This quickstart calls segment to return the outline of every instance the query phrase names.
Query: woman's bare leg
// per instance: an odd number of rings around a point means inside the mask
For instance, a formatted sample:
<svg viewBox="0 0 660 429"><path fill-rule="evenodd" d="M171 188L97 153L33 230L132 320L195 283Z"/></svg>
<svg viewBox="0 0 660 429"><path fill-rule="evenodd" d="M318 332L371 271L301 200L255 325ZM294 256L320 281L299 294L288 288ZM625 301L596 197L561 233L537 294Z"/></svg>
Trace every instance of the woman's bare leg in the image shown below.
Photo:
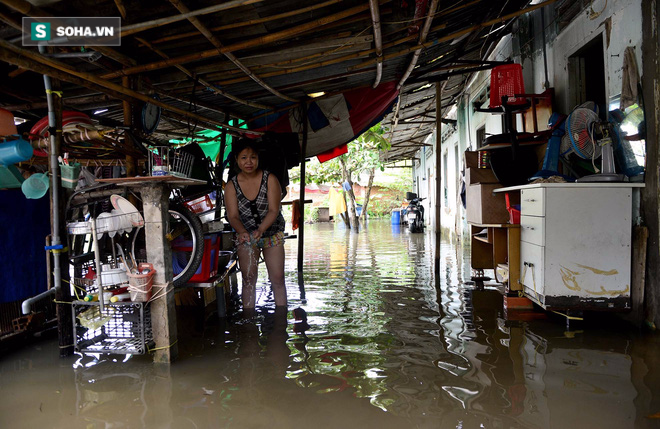
<svg viewBox="0 0 660 429"><path fill-rule="evenodd" d="M242 274L242 301L244 310L251 310L255 308L256 294L256 285L258 274L258 260L260 251L257 247L253 247L248 245L240 244L237 251L240 269Z"/></svg>
<svg viewBox="0 0 660 429"><path fill-rule="evenodd" d="M287 306L287 299L284 272L284 262L285 258L284 247L281 243L281 245L263 249L264 254L264 258L267 268L276 306Z"/></svg>

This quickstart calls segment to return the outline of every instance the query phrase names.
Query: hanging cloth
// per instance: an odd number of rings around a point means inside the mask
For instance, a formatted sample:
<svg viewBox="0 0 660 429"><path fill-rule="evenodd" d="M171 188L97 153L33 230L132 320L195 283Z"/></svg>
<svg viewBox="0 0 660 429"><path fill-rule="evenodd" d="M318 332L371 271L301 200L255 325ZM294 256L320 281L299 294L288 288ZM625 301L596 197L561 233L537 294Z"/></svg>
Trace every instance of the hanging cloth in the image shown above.
<svg viewBox="0 0 660 429"><path fill-rule="evenodd" d="M622 84L622 89L620 99L620 110L623 111L628 107L636 103L638 99L638 84L640 79L638 69L634 47L627 47L624 52Z"/></svg>
<svg viewBox="0 0 660 429"><path fill-rule="evenodd" d="M343 198L340 192L333 188L330 188L329 193L329 216L337 216L338 214L345 213L347 209L345 200Z"/></svg>
<svg viewBox="0 0 660 429"><path fill-rule="evenodd" d="M292 220L291 218L292 226L292 230L295 230L299 228L299 224L301 216L301 204L299 199L292 201Z"/></svg>

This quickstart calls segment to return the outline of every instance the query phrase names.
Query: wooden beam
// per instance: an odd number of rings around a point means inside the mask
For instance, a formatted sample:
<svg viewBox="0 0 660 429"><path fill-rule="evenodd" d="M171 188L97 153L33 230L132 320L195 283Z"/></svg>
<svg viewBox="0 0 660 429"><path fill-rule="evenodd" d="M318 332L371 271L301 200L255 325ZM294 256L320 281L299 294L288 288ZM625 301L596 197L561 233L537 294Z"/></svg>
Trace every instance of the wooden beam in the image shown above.
<svg viewBox="0 0 660 429"><path fill-rule="evenodd" d="M265 0L232 0L186 13L171 16L135 24L124 26L122 27L121 36L123 37L153 28L180 21L193 17L214 13L224 10L260 2Z"/></svg>
<svg viewBox="0 0 660 429"><path fill-rule="evenodd" d="M434 14L438 6L439 0L432 0L421 32L419 36L419 45L423 45L425 42L430 29ZM413 57L410 62L406 70L400 80L396 88L399 89L403 86L407 79L410 75L417 63L420 55L423 48L420 48L414 51Z"/></svg>
<svg viewBox="0 0 660 429"><path fill-rule="evenodd" d="M126 68L120 71L105 74L100 77L109 79L121 76L139 73L161 69L167 67L202 59L215 57L224 53L247 49L283 40L312 29L317 28L342 19L349 16L362 12L368 9L368 3L351 8L344 11L311 21L300 25L252 39L236 43L226 46L221 49L213 49L169 59L133 67ZM384 4L392 0L380 0L380 4Z"/></svg>
<svg viewBox="0 0 660 429"><path fill-rule="evenodd" d="M170 105L133 90L127 89L117 84L99 78L89 73L79 71L69 68L69 66L34 52L19 48L3 40L0 40L0 54L3 60L9 63L17 65L21 65L29 69L35 66L35 62L57 70L63 73L57 73L62 79L79 85L96 89L99 87L105 88L101 91L114 95L123 100L126 97L130 97L132 101L136 100L139 102L151 103L171 112L177 113L186 117L210 123L220 127L224 127L240 134L244 134L246 130L228 126L219 121ZM250 132L249 133L259 135L262 133ZM41 73L52 75L45 72L39 72ZM79 78L73 80L71 77ZM24 60L29 59L29 63Z"/></svg>
<svg viewBox="0 0 660 429"><path fill-rule="evenodd" d="M214 92L238 103L261 109L266 109L270 107L260 103L252 102L236 97L220 89L203 79L198 78L198 82L207 88ZM137 40L160 56L165 59L169 59L169 56L144 39L136 37ZM182 72L192 80L196 80L196 75L183 66L181 65L175 65L176 68Z"/></svg>
<svg viewBox="0 0 660 429"><path fill-rule="evenodd" d="M299 101L294 98L288 96L281 93L270 86L255 74L247 67L234 55L230 52L224 52L224 55L235 65L256 83L274 95L288 101L294 102ZM212 45L220 52L224 47L221 43L205 25L194 16L189 16L187 18ZM189 13L190 11L184 3L180 0L170 0L170 3L183 14Z"/></svg>
<svg viewBox="0 0 660 429"><path fill-rule="evenodd" d="M261 24L272 21L297 15L308 12L338 3L344 0L330 0L322 3L270 16L267 17L218 26L209 29L213 32L218 32L226 30ZM153 44L157 44L169 41L173 41L187 38L197 36L199 32L188 32L186 33L180 33L160 38L152 41Z"/></svg>
<svg viewBox="0 0 660 429"><path fill-rule="evenodd" d="M530 6L519 11L515 12L481 23L433 40L425 42L409 48L393 53L385 55L384 60L392 59L401 56L406 55L421 48L426 48L440 44L468 34L476 30L514 18L530 12L537 9L544 7L557 1L558 0L546 0L544 2ZM370 59L349 68L349 70L367 67L376 63L376 59Z"/></svg>
<svg viewBox="0 0 660 429"><path fill-rule="evenodd" d="M374 44L377 61L376 66L376 77L372 87L375 88L379 85L382 75L382 43L380 19L379 5L377 0L369 0L374 36Z"/></svg>
<svg viewBox="0 0 660 429"><path fill-rule="evenodd" d="M442 190L442 149L441 145L442 115L442 108L441 104L442 96L442 86L439 82L435 84L436 94L436 124L435 159L436 168L435 187L435 239L435 275L440 276L441 244L441 237L442 227L441 220Z"/></svg>

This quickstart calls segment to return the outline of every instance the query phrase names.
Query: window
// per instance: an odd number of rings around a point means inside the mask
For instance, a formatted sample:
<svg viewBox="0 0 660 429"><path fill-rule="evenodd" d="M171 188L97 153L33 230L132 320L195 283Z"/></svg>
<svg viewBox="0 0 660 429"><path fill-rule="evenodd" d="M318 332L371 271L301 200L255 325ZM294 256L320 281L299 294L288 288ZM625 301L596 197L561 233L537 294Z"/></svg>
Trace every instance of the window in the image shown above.
<svg viewBox="0 0 660 429"><path fill-rule="evenodd" d="M476 130L476 137L477 147L480 148L484 146L484 141L486 137L485 125Z"/></svg>

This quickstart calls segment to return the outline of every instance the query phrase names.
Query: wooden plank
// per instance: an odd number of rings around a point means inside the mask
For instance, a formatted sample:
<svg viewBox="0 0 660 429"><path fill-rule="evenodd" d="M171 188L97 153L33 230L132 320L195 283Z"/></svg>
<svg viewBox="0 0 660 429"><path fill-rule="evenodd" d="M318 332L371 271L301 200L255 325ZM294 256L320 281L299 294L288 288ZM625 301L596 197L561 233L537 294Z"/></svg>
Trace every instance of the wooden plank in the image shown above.
<svg viewBox="0 0 660 429"><path fill-rule="evenodd" d="M642 324L644 313L643 308L645 294L644 290L645 286L645 279L646 259L648 236L648 228L643 226L633 226L632 247L632 255L631 290L632 312L638 325Z"/></svg>
<svg viewBox="0 0 660 429"><path fill-rule="evenodd" d="M520 282L520 228L508 228L507 231L508 235L507 240L509 274L508 291L522 291L522 285Z"/></svg>

